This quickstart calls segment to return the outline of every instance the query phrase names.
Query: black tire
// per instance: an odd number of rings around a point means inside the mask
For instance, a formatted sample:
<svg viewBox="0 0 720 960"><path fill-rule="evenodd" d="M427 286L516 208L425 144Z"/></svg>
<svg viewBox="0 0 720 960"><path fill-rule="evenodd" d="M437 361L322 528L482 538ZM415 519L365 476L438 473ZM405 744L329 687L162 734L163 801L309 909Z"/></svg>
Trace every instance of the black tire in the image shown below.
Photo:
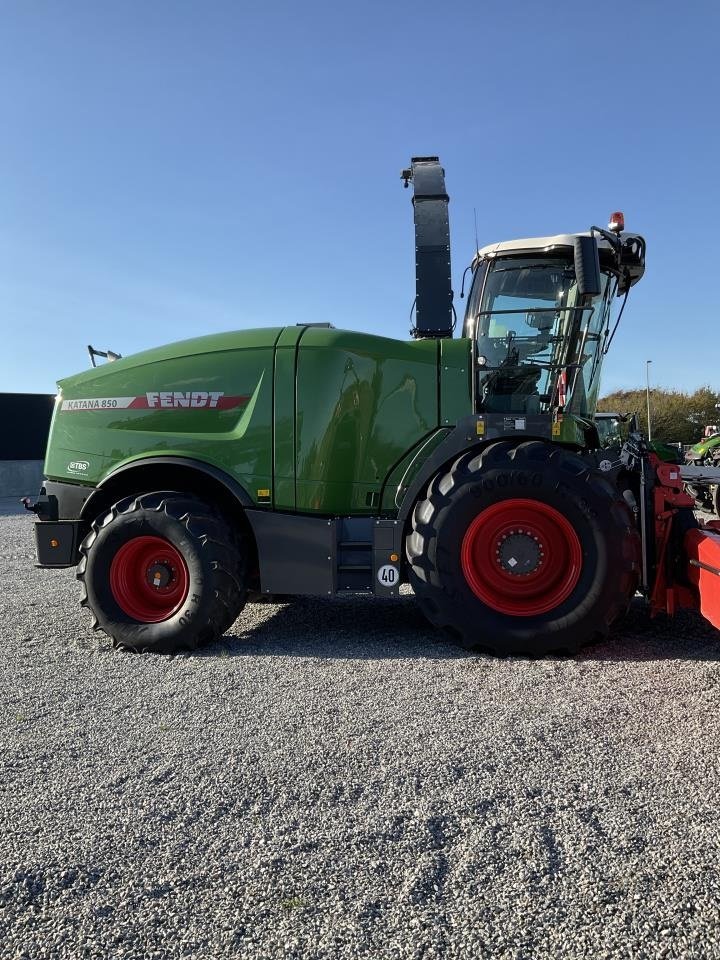
<svg viewBox="0 0 720 960"><path fill-rule="evenodd" d="M638 585L640 564L640 539L629 509L616 487L574 454L548 442L528 441L516 445L503 441L461 456L447 473L434 478L428 489L426 499L416 504L406 545L410 581L426 618L468 649L486 649L498 655L520 654L539 655L550 652L571 652L606 635L612 623L625 613ZM473 591L463 570L461 551L466 531L480 513L511 498L537 501L550 517L554 511L566 518L580 545L581 561L575 565L575 586L569 578L564 588L572 591L550 610L530 615L512 615L489 606ZM509 583L511 571L506 568L502 575Z"/></svg>
<svg viewBox="0 0 720 960"><path fill-rule="evenodd" d="M688 530L697 529L700 525L693 509L688 507L679 507L673 517L666 554L671 572L671 581L691 589L695 589L689 577L690 568L685 547L685 538Z"/></svg>
<svg viewBox="0 0 720 960"><path fill-rule="evenodd" d="M685 484L685 490L695 501L695 509L712 512L714 504L713 488L706 485L701 485Z"/></svg>
<svg viewBox="0 0 720 960"><path fill-rule="evenodd" d="M720 517L720 483L714 487L713 496L713 501L714 511L717 516Z"/></svg>
<svg viewBox="0 0 720 960"><path fill-rule="evenodd" d="M115 647L140 652L172 653L194 649L216 639L236 620L246 602L246 549L241 535L215 510L198 498L174 492L154 492L126 498L115 504L108 513L94 522L80 549L81 555L77 576L84 588L81 604L89 609L94 618L93 627L101 629L111 637ZM184 567L181 576L186 587L186 596L179 595L177 608L165 619L150 621L132 615L119 601L110 578L113 562L119 550L143 537L159 538L169 544L175 556L181 556Z"/></svg>

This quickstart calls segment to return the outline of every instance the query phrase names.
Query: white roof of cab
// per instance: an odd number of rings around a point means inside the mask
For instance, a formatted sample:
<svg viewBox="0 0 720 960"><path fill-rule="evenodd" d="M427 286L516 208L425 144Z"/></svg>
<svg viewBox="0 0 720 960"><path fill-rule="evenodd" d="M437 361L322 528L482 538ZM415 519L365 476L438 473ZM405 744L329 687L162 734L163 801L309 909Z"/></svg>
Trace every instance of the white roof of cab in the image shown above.
<svg viewBox="0 0 720 960"><path fill-rule="evenodd" d="M558 247L564 247L572 249L575 238L581 236L590 236L590 231L574 234L562 234L551 236L521 239L501 242L487 245L480 249L473 262L478 259L491 259L501 254L510 253L533 252L544 251L549 252ZM597 236L599 249L611 249L609 242L602 237ZM623 239L638 235L622 232L618 235Z"/></svg>

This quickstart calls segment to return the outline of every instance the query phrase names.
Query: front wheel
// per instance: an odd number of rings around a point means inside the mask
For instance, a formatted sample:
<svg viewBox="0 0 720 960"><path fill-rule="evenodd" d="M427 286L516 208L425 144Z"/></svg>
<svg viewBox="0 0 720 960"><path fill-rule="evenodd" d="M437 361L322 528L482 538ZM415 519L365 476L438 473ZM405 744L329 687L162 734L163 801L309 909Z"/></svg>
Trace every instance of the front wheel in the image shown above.
<svg viewBox="0 0 720 960"><path fill-rule="evenodd" d="M81 547L81 559L77 575L85 590L81 603L94 615L94 625L109 635L117 648L168 653L194 649L217 638L234 622L246 602L246 552L243 541L217 512L198 498L170 492L142 494L120 501L103 517L96 520Z"/></svg>
<svg viewBox="0 0 720 960"><path fill-rule="evenodd" d="M468 648L484 648L501 655L525 653L535 655L553 651L572 651L607 634L612 623L625 612L637 586L641 544L630 512L619 491L577 455L542 441L529 441L516 445L503 441L460 457L449 471L431 482L425 499L416 505L406 547L411 583L426 617Z"/></svg>

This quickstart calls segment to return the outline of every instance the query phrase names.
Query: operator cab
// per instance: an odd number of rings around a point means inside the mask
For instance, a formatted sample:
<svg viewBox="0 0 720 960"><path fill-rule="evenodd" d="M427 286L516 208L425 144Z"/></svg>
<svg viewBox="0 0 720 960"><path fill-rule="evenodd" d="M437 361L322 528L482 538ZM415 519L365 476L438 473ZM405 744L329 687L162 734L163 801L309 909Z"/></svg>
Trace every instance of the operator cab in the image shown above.
<svg viewBox="0 0 720 960"><path fill-rule="evenodd" d="M519 240L489 245L479 251L472 264L473 279L465 317L463 335L473 340L477 373L477 412L541 414L557 408L581 416L592 416L597 399L601 361L612 337L611 316L617 295L626 293L644 272L645 243L638 235L594 229L588 233Z"/></svg>
<svg viewBox="0 0 720 960"><path fill-rule="evenodd" d="M605 411L594 414L594 423L598 433L600 448L622 445L627 438L629 426L628 425L631 418L629 414L623 414Z"/></svg>

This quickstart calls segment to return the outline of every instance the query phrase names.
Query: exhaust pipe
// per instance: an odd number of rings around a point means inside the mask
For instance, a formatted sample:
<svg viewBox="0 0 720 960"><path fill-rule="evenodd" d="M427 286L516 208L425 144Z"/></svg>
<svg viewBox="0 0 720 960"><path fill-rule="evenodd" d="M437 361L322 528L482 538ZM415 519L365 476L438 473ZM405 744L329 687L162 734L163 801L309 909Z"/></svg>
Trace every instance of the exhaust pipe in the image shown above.
<svg viewBox="0 0 720 960"><path fill-rule="evenodd" d="M412 157L410 168L403 170L401 175L405 188L412 181L414 193L412 202L414 210L416 279L415 323L411 333L415 338L444 338L452 336L454 326L448 207L449 201L445 186L444 171L437 157Z"/></svg>

